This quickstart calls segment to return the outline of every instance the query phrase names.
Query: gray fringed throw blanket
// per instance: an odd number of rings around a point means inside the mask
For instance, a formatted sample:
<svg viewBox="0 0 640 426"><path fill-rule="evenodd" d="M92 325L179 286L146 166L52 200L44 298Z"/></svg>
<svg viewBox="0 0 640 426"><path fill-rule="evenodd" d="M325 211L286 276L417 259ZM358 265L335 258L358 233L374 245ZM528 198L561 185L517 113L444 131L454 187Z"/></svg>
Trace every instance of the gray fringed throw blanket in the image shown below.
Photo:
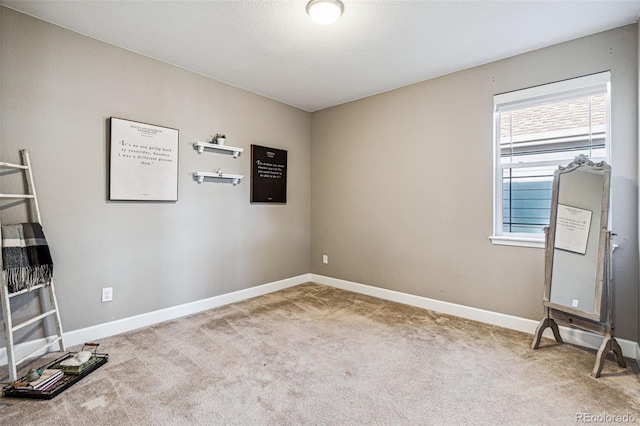
<svg viewBox="0 0 640 426"><path fill-rule="evenodd" d="M49 284L53 275L53 264L48 245L43 232L42 227L39 223L25 223L14 225L2 225L2 258L5 277L9 293L20 291L42 283Z"/></svg>

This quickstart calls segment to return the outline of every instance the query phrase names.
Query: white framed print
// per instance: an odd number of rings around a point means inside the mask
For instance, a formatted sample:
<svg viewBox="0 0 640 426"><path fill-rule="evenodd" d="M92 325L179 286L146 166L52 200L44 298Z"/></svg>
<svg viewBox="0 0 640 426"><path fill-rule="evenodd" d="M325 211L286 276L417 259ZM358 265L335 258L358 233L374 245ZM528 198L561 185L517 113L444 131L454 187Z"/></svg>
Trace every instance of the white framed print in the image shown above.
<svg viewBox="0 0 640 426"><path fill-rule="evenodd" d="M110 124L109 199L119 201L178 201L178 153L179 131L176 129L111 117Z"/></svg>

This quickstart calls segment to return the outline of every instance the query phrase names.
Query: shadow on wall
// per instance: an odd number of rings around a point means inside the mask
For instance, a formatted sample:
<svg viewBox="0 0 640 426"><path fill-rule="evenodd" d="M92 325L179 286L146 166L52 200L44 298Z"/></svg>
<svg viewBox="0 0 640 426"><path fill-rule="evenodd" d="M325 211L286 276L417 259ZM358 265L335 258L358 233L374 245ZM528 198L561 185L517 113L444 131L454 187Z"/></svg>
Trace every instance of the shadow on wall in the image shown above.
<svg viewBox="0 0 640 426"><path fill-rule="evenodd" d="M638 282L633 278L638 276L638 261L639 257L638 242L638 185L632 180L615 175L615 164L612 168L611 193L610 226L613 236L612 243L615 247L613 253L613 307L614 335L632 340L640 331L640 308L636 309L639 305ZM636 331L632 330L633 322L629 320L624 328L615 327L616 318L636 318Z"/></svg>

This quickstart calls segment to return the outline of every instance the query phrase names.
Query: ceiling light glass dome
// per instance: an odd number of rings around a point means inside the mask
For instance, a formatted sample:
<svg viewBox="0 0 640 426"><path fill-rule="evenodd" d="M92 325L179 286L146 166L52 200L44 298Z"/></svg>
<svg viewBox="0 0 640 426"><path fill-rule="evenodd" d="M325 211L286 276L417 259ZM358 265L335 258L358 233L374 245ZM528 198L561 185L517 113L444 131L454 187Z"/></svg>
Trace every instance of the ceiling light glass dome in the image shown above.
<svg viewBox="0 0 640 426"><path fill-rule="evenodd" d="M342 2L338 0L310 0L306 7L308 15L316 22L323 25L330 24L338 20L344 11L344 6Z"/></svg>

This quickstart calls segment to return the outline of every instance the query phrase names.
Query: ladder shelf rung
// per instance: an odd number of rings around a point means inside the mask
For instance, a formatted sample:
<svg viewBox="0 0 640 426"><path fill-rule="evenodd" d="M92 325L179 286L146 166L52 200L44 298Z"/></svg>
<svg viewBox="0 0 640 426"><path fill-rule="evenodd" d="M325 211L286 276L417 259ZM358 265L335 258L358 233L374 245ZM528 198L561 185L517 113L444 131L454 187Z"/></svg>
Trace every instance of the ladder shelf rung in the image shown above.
<svg viewBox="0 0 640 426"><path fill-rule="evenodd" d="M34 197L33 195L29 194L0 194L0 198L20 199L33 199Z"/></svg>
<svg viewBox="0 0 640 426"><path fill-rule="evenodd" d="M47 348L60 341L63 337L59 336L58 337L42 346L34 350L33 350L19 359L15 362L16 365L19 364L28 358L35 353Z"/></svg>
<svg viewBox="0 0 640 426"><path fill-rule="evenodd" d="M0 167L10 168L21 169L25 170L28 169L28 166L24 165L17 164L4 162L0 162Z"/></svg>
<svg viewBox="0 0 640 426"><path fill-rule="evenodd" d="M28 325L40 320L46 317L55 313L56 313L56 309L52 309L28 320L21 323L17 325L12 328L12 332L13 332Z"/></svg>
<svg viewBox="0 0 640 426"><path fill-rule="evenodd" d="M30 288L11 293L10 292L8 297L11 298L17 296L21 294L28 293L28 292L36 290L43 287L48 284L40 284L33 286Z"/></svg>

